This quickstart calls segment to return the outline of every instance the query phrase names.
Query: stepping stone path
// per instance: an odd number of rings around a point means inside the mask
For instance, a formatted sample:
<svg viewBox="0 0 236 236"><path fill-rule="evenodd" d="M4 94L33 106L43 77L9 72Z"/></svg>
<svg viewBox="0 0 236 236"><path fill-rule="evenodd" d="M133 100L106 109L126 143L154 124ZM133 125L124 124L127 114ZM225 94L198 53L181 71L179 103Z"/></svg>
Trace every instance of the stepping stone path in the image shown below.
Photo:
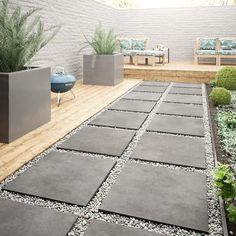
<svg viewBox="0 0 236 236"><path fill-rule="evenodd" d="M18 174L3 185L3 190L14 196L11 200L0 199L0 234L4 236L37 236L46 235L55 236L66 235L69 231L74 235L95 236L134 236L195 235L199 232L208 233L209 227L208 222L212 222L208 215L208 206L206 174L209 170L206 164L206 146L204 137L202 85L179 83L145 81L77 130L73 132L61 141L31 167L27 166ZM28 205L32 200L32 196L39 198L43 207ZM13 202L13 199L22 200L26 203ZM80 216L77 212L79 208L84 213ZM57 210L50 209L51 204L55 205Z"/></svg>

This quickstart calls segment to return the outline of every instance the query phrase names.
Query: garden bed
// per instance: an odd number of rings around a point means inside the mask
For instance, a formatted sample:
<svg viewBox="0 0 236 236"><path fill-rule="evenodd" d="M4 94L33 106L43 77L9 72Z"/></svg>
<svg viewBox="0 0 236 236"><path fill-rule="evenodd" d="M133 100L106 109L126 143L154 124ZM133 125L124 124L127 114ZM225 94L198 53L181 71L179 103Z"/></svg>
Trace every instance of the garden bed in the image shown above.
<svg viewBox="0 0 236 236"><path fill-rule="evenodd" d="M233 171L235 176L236 176L235 169L236 160L235 156L236 146L232 146L231 141L226 139L230 137L231 139L235 136L234 135L233 133L229 133L228 137L225 137L224 133L222 130L225 128L222 122L223 112L229 112L236 111L236 92L233 92L232 95L233 105L231 106L219 107L214 106L210 99L209 100L210 120L211 118L212 132L213 132L212 136L214 140L214 144L215 148L217 161L221 163L228 164L230 165ZM230 223L227 218L227 223L229 235L236 235L236 224L234 224ZM209 85L207 88L208 98L212 89ZM236 138L236 131L235 129L230 132L234 132Z"/></svg>

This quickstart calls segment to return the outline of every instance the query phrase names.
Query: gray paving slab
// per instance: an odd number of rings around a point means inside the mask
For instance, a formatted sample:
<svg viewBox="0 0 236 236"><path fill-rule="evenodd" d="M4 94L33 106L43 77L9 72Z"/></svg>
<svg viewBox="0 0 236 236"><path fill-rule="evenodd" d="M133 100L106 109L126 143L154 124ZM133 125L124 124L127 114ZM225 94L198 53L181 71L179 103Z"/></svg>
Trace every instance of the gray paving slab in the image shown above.
<svg viewBox="0 0 236 236"><path fill-rule="evenodd" d="M175 115L189 116L198 117L203 117L203 107L202 105L192 104L171 103L162 103L157 113Z"/></svg>
<svg viewBox="0 0 236 236"><path fill-rule="evenodd" d="M202 100L202 96L192 95L173 94L168 94L164 100L164 102L168 102L183 103L197 104L201 104L203 103Z"/></svg>
<svg viewBox="0 0 236 236"><path fill-rule="evenodd" d="M162 236L159 234L155 234L157 233L150 232L143 230L138 229L124 226L112 223L105 222L103 221L93 220L89 225L84 235L85 236Z"/></svg>
<svg viewBox="0 0 236 236"><path fill-rule="evenodd" d="M179 94L194 95L202 95L202 90L197 88L186 88L176 87L172 87L169 92L169 94Z"/></svg>
<svg viewBox="0 0 236 236"><path fill-rule="evenodd" d="M140 112L149 113L153 108L156 104L156 102L148 101L130 100L124 99L122 99L116 102L116 103L109 107L109 110L118 110L127 111Z"/></svg>
<svg viewBox="0 0 236 236"><path fill-rule="evenodd" d="M206 169L205 158L205 147L204 140L199 138L193 138L181 136L174 136L170 135L149 133L145 133L141 138L131 156L131 158L143 160L163 163L170 164L200 168Z"/></svg>
<svg viewBox="0 0 236 236"><path fill-rule="evenodd" d="M23 203L15 202L5 199L0 199L0 235L3 236L49 236L65 236L71 228L76 220L77 216L71 214L59 212L54 210L35 206L28 205Z"/></svg>
<svg viewBox="0 0 236 236"><path fill-rule="evenodd" d="M169 82L155 81L144 81L142 84L142 85L147 86L157 86L164 87L168 87L170 83Z"/></svg>
<svg viewBox="0 0 236 236"><path fill-rule="evenodd" d="M115 111L109 110L111 111L106 111L101 114L88 124L92 125L103 126L122 128L133 129L137 130L138 129L139 129L147 117L148 115L143 113L125 112Z"/></svg>
<svg viewBox="0 0 236 236"><path fill-rule="evenodd" d="M99 159L88 157L89 156L84 157L80 155L76 155L71 153L52 152L34 166L22 174L4 187L3 189L16 192L40 197L44 198L72 204L76 204L85 207L95 194L100 186L107 176L112 168L115 164L115 161L106 159Z"/></svg>
<svg viewBox="0 0 236 236"><path fill-rule="evenodd" d="M140 100L147 101L158 101L162 95L161 93L155 93L139 92L131 92L129 93L122 98L127 99Z"/></svg>
<svg viewBox="0 0 236 236"><path fill-rule="evenodd" d="M187 83L173 83L173 87L177 87L188 88L197 88L201 89L202 87L202 85L201 84Z"/></svg>
<svg viewBox="0 0 236 236"><path fill-rule="evenodd" d="M146 129L149 131L153 131L165 133L178 134L186 135L199 136L204 136L204 128L203 119L199 118L186 117L182 117L163 115L156 115L153 119L148 128Z"/></svg>
<svg viewBox="0 0 236 236"><path fill-rule="evenodd" d="M162 223L169 224L205 232L208 232L208 214L207 201L206 178L204 174L200 173L169 169L170 168L148 166L135 163L128 163L121 173L117 181L113 186L110 192L104 200L100 208L102 210L107 212L116 213L124 215Z"/></svg>
<svg viewBox="0 0 236 236"><path fill-rule="evenodd" d="M128 145L132 139L135 133L134 131L108 128L98 127L88 127L83 128L59 146L59 148L70 150L85 152L92 153L102 154L116 156L121 156L125 149Z"/></svg>
<svg viewBox="0 0 236 236"><path fill-rule="evenodd" d="M163 93L166 89L168 87L156 86L149 86L141 85L137 87L132 90L133 91L149 92L154 93Z"/></svg>

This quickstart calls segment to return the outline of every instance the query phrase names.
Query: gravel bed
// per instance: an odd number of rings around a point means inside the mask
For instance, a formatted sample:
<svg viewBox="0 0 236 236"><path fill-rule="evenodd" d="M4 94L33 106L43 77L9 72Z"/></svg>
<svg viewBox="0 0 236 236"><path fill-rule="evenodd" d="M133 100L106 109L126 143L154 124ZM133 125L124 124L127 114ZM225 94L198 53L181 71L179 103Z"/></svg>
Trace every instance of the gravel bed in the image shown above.
<svg viewBox="0 0 236 236"><path fill-rule="evenodd" d="M127 162L139 163L145 165L149 165L195 172L205 173L207 177L207 188L208 205L210 235L222 235L222 231L220 209L218 199L216 196L216 191L212 184L212 171L214 167L214 162L208 116L208 106L206 102L206 95L205 86L202 84L203 94L203 102L204 116L203 118L205 130L206 158L207 169L205 170L198 169L191 167L184 167L173 165L165 164L129 159L131 154L136 146L141 137L152 120L169 91L173 83L171 83L161 97L140 128L136 133L133 139L120 158L96 154L91 154L80 152L62 150L58 150L57 147L63 142L81 129L116 102L128 93L128 92L88 120L67 135L50 148L24 166L14 174L10 176L0 184L0 198L5 198L29 204L53 209L78 215L79 217L68 235L71 236L82 236L88 225L91 219L97 219L113 223L118 223L122 225L146 230L171 236L193 236L208 235L174 226L170 226L137 219L130 217L121 216L117 214L109 214L98 211L99 208L103 200L107 195ZM14 179L29 168L34 165L47 154L52 151L63 152L70 152L76 155L86 155L94 158L113 159L117 161L117 163L113 168L107 178L103 183L96 194L86 207L81 207L74 205L66 204L55 201L51 201L43 199L37 197L33 197L21 194L13 193L6 191L2 191L2 186ZM190 137L193 138L200 138L198 137Z"/></svg>

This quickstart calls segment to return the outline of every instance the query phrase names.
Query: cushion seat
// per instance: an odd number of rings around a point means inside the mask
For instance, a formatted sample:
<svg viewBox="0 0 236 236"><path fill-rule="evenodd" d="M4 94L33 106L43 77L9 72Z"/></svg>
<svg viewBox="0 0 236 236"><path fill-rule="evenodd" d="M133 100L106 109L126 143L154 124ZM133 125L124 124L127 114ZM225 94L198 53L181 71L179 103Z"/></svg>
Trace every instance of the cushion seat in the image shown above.
<svg viewBox="0 0 236 236"><path fill-rule="evenodd" d="M155 56L153 57L157 56L155 57L159 56L163 56L165 55L164 52L160 51L150 50L124 50L122 51L124 55L129 56Z"/></svg>
<svg viewBox="0 0 236 236"><path fill-rule="evenodd" d="M198 55L218 55L218 51L216 50L197 50L194 52Z"/></svg>
<svg viewBox="0 0 236 236"><path fill-rule="evenodd" d="M236 49L232 50L218 50L218 54L221 55L235 55L236 57Z"/></svg>

